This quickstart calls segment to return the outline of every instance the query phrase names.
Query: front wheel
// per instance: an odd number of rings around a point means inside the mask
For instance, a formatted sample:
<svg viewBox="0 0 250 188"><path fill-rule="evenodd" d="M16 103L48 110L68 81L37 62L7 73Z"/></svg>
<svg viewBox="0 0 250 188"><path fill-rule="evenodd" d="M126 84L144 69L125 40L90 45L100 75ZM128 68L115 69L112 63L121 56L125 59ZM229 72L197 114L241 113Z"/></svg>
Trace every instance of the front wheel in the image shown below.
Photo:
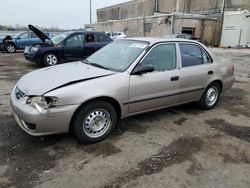
<svg viewBox="0 0 250 188"><path fill-rule="evenodd" d="M8 53L15 53L16 51L16 46L15 45L10 43L11 44L7 44L5 48Z"/></svg>
<svg viewBox="0 0 250 188"><path fill-rule="evenodd" d="M219 84L216 82L214 82L207 87L198 103L198 106L203 109L208 110L213 109L217 104L219 100L221 92L221 88Z"/></svg>
<svg viewBox="0 0 250 188"><path fill-rule="evenodd" d="M53 53L48 53L44 56L43 61L44 66L53 66L57 64L58 64L58 57Z"/></svg>
<svg viewBox="0 0 250 188"><path fill-rule="evenodd" d="M74 134L79 141L85 143L94 143L99 142L103 140L108 137L116 126L117 122L117 114L113 106L109 103L105 101L99 100L98 101L94 101L82 106L78 111L74 119L73 126L73 130Z"/></svg>

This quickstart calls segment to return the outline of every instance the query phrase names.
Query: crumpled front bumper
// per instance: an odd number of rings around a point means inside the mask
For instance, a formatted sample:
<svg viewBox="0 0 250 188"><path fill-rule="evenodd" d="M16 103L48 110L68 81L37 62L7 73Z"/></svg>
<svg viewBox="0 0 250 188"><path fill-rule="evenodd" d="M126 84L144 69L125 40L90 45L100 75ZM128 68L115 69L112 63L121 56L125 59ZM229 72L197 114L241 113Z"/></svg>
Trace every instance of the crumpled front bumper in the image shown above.
<svg viewBox="0 0 250 188"><path fill-rule="evenodd" d="M13 113L16 120L19 126L25 131L31 135L36 136L49 135L53 134L66 133L69 131L70 122L76 109L78 108L78 105L57 106L58 107L50 108L48 113L43 114L39 113L36 109L31 106L26 102L28 98L29 97L25 97L18 99L15 96L14 89L11 95L10 102Z"/></svg>

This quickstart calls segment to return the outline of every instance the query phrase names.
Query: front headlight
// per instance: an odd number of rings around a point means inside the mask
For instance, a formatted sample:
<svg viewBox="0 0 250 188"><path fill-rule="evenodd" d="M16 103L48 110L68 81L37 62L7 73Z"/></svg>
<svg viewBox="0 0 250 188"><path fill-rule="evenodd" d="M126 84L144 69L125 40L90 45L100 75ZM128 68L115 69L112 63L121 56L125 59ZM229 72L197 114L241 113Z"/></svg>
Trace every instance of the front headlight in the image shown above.
<svg viewBox="0 0 250 188"><path fill-rule="evenodd" d="M47 113L50 106L51 108L52 104L52 103L56 101L58 99L54 98L39 96L33 96L35 97L30 97L27 101L27 103L38 110L38 112L44 114L42 113Z"/></svg>
<svg viewBox="0 0 250 188"><path fill-rule="evenodd" d="M37 52L39 48L35 47L31 47L30 51L33 52Z"/></svg>

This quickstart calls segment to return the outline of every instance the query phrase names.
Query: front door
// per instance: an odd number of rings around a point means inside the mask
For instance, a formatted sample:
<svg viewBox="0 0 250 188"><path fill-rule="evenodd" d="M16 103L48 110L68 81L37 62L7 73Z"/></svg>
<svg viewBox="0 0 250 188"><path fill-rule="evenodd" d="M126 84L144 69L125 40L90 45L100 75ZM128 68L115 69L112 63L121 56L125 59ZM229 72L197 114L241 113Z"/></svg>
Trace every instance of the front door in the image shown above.
<svg viewBox="0 0 250 188"><path fill-rule="evenodd" d="M26 32L21 34L17 37L16 42L18 48L21 49L25 48L25 47L30 45L31 36L31 32Z"/></svg>
<svg viewBox="0 0 250 188"><path fill-rule="evenodd" d="M165 44L160 44L152 48L138 66L144 64L153 65L155 69L154 72L142 74L143 75L130 75L129 101L129 113L131 114L145 111L175 104L179 102L179 96L178 96L180 84L180 71L177 65L177 58L176 47L175 43L163 43Z"/></svg>
<svg viewBox="0 0 250 188"><path fill-rule="evenodd" d="M83 41L84 35L80 33L81 34L75 34L70 36L64 43L63 49L64 53L64 59L67 61L71 61L83 59Z"/></svg>

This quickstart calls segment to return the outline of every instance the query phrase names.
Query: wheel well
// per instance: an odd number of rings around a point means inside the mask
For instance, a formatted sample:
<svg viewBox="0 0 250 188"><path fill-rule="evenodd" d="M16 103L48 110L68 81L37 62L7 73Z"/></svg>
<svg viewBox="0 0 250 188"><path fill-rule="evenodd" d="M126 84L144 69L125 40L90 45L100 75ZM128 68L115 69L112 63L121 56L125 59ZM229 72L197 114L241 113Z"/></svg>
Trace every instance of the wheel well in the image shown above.
<svg viewBox="0 0 250 188"><path fill-rule="evenodd" d="M11 44L15 46L16 47L17 47L15 43L11 41L6 41L5 45Z"/></svg>
<svg viewBox="0 0 250 188"><path fill-rule="evenodd" d="M45 56L46 55L50 53L52 53L56 55L59 62L60 60L58 53L54 51L46 51L48 52L44 52L42 58L43 56L43 60Z"/></svg>
<svg viewBox="0 0 250 188"><path fill-rule="evenodd" d="M210 84L214 83L218 83L222 92L223 89L223 84L221 80L215 80Z"/></svg>
<svg viewBox="0 0 250 188"><path fill-rule="evenodd" d="M81 104L75 111L71 119L69 128L69 132L71 132L74 119L79 109L83 106L87 104L93 102L91 101L101 100L109 102L115 109L117 113L117 119L119 120L121 117L121 108L119 103L114 99L110 97L97 97L99 98L95 98L87 101Z"/></svg>

